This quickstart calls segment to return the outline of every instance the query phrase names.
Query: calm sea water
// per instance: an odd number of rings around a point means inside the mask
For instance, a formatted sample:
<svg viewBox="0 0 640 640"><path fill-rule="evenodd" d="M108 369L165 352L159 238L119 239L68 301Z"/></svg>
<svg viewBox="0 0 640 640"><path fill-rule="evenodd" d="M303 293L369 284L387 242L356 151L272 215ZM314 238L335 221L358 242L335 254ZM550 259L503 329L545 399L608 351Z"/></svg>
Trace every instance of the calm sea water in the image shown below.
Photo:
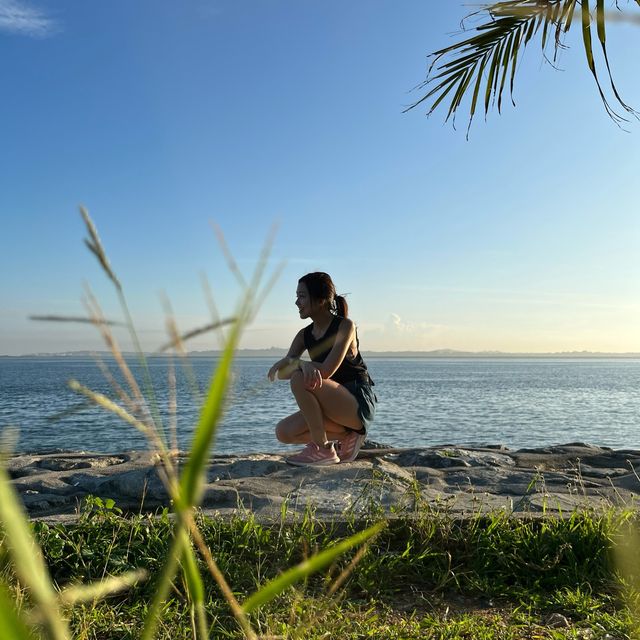
<svg viewBox="0 0 640 640"><path fill-rule="evenodd" d="M610 359L367 359L379 401L378 413L370 437L374 440L396 446L428 446L447 443L502 444L515 448L580 441L617 448L640 448L640 360ZM110 386L91 358L0 358L0 430L10 425L19 428L18 451L38 451L56 449L112 452L147 447L142 435L101 408L87 407L60 416L83 401L65 386L65 381L73 377L91 389L113 396ZM271 359L238 359L226 413L218 433L215 450L220 453L239 453L289 450L274 439L273 429L278 420L297 409L285 381L270 383L265 380ZM181 447L187 447L199 409L187 376L178 369L178 432ZM149 364L161 414L166 418L169 399L167 379L168 359L155 357ZM214 368L215 359L196 359L192 362L197 383L204 388Z"/></svg>

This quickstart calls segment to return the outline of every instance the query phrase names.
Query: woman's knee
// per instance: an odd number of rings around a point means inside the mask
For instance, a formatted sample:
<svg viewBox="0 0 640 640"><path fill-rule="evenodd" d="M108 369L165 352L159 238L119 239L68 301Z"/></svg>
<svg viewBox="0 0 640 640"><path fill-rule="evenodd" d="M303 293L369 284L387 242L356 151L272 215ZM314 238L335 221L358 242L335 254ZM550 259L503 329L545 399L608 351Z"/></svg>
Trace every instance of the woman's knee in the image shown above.
<svg viewBox="0 0 640 640"><path fill-rule="evenodd" d="M303 373L299 370L293 372L289 380L291 389L294 394L302 390L305 390L304 377Z"/></svg>
<svg viewBox="0 0 640 640"><path fill-rule="evenodd" d="M283 443L287 444L292 443L294 439L296 434L293 433L289 419L283 419L277 424L275 429L275 433L277 440Z"/></svg>

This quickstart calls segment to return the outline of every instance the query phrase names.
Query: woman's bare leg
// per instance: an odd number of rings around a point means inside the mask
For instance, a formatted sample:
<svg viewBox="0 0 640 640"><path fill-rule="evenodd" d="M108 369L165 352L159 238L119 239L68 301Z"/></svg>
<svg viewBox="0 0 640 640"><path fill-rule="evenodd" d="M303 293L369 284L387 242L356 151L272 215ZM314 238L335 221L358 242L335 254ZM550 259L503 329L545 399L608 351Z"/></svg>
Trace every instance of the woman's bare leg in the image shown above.
<svg viewBox="0 0 640 640"><path fill-rule="evenodd" d="M280 442L290 444L306 444L311 441L311 437L308 425L301 410L280 421L276 427L276 437ZM336 423L325 417L324 422L325 431L329 440L341 440L349 431L342 425Z"/></svg>
<svg viewBox="0 0 640 640"><path fill-rule="evenodd" d="M324 446L327 441L327 430L324 423L327 419L331 422L342 427L341 432L345 434L346 428L359 429L363 426L357 414L358 407L357 400L346 388L332 380L323 380L322 386L312 389L306 389L302 372L294 372L290 379L291 389L310 433L310 440L320 446Z"/></svg>

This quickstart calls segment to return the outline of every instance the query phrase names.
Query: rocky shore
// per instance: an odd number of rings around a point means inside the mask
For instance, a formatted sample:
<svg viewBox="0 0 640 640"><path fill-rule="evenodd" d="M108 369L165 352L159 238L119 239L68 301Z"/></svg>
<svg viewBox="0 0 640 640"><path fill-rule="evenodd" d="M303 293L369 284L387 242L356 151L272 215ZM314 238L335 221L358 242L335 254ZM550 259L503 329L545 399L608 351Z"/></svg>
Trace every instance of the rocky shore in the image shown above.
<svg viewBox="0 0 640 640"><path fill-rule="evenodd" d="M202 502L204 513L228 515L246 508L263 520L279 518L284 504L289 514L313 508L317 516L326 519L362 515L370 509L384 509L387 513L413 509L417 501L461 515L500 509L510 514L566 514L583 507L635 506L640 495L640 450L617 450L578 443L532 449L509 450L501 446L481 448L458 445L404 449L394 449L368 442L355 462L325 467L304 468L287 465L282 454L254 454L235 456L213 456L210 460ZM73 521L83 499L87 494L114 501L124 511L154 511L168 504L168 498L150 452L136 451L111 455L81 452L15 455L8 462L8 469L14 485L31 517L60 521Z"/></svg>

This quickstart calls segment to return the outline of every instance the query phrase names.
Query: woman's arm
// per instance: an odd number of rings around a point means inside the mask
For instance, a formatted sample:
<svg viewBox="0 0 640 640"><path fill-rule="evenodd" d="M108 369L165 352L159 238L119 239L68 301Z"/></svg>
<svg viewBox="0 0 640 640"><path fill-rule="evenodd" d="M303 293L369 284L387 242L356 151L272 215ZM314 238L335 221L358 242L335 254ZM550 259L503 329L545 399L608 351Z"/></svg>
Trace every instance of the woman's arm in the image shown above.
<svg viewBox="0 0 640 640"><path fill-rule="evenodd" d="M274 381L276 377L280 379L286 379L290 378L293 372L300 368L300 357L305 350L303 328L295 336L290 347L287 355L272 366L267 374L270 381Z"/></svg>
<svg viewBox="0 0 640 640"><path fill-rule="evenodd" d="M334 344L327 358L321 363L312 363L320 372L323 379L330 378L342 363L355 337L355 323L350 319L344 317L339 326Z"/></svg>

